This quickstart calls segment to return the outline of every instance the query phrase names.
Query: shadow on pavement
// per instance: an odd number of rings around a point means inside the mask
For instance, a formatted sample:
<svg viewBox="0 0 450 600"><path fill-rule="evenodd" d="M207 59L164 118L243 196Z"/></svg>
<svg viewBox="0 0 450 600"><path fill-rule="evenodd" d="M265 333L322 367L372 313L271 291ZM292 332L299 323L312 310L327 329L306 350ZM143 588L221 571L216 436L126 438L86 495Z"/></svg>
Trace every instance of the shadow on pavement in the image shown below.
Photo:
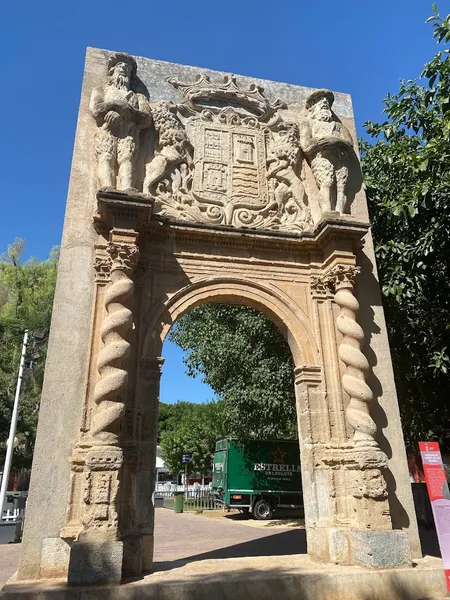
<svg viewBox="0 0 450 600"><path fill-rule="evenodd" d="M304 529L297 529L289 531L285 531L265 537L211 551L172 561L155 562L153 566L153 572L164 571L183 566L192 562L211 559L219 559L248 557L289 555L306 554L307 550L306 543L306 533Z"/></svg>

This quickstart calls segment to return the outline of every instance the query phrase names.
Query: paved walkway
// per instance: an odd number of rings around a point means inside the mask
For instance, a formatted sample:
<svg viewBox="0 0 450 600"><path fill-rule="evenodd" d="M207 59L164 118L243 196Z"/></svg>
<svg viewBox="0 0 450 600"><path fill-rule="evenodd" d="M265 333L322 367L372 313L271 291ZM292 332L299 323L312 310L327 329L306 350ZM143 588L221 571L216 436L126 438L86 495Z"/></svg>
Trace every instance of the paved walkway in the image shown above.
<svg viewBox="0 0 450 600"><path fill-rule="evenodd" d="M20 544L0 544L0 590L9 578L17 569L19 559L20 549Z"/></svg>
<svg viewBox="0 0 450 600"><path fill-rule="evenodd" d="M212 519L203 516L190 513L175 514L167 509L157 509L155 523L155 540L154 571L160 571L182 566L190 562L213 559L266 556L276 556L306 553L306 537L304 529L298 528L287 529L276 527L255 528L238 521L233 521L224 518Z"/></svg>
<svg viewBox="0 0 450 600"><path fill-rule="evenodd" d="M304 554L306 550L305 530L298 528L285 528L266 526L261 528L224 518L215 519L190 513L174 514L170 509L156 508L154 570L161 573L184 567L195 562L218 559L252 557L263 557ZM20 549L20 544L2 544L0 548L0 589L17 568ZM432 556L440 556L434 531L428 532L421 531L423 552Z"/></svg>
<svg viewBox="0 0 450 600"><path fill-rule="evenodd" d="M155 571L165 571L183 566L191 562L212 559L266 556L279 556L289 554L298 554L306 552L305 530L297 528L290 529L270 527L257 528L224 518L214 519L190 513L175 514L171 510L159 508L156 511L155 526L155 540L154 567ZM20 552L20 544L2 544L0 548L0 589L11 575L16 571Z"/></svg>

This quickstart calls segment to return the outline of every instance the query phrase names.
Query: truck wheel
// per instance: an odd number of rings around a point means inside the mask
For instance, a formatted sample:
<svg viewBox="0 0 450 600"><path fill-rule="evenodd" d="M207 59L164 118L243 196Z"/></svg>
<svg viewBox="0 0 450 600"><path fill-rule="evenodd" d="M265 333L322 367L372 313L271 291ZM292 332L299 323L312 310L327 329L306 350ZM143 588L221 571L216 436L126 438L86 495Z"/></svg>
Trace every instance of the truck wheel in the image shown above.
<svg viewBox="0 0 450 600"><path fill-rule="evenodd" d="M259 499L255 504L253 509L253 513L254 517L258 520L268 520L272 518L273 513L272 508L268 502L263 499Z"/></svg>

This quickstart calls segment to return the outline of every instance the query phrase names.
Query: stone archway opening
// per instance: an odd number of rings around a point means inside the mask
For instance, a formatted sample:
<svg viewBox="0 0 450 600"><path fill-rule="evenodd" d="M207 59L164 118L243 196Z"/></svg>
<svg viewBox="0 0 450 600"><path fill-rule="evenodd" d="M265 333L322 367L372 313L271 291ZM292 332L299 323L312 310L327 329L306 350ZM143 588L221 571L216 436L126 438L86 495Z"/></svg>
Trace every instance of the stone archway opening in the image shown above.
<svg viewBox="0 0 450 600"><path fill-rule="evenodd" d="M257 282L236 277L217 276L201 279L184 287L152 312L146 320L147 328L142 345L141 371L144 381L148 375L148 384L144 384L142 395L142 412L148 411L151 420L152 407L158 395L157 384L164 358L159 358L163 352L162 347L170 329L186 315L195 310L208 305L216 307L223 305L239 308L261 316L276 334L279 341L283 340L289 359L291 394L291 412L287 411L284 416L298 431L298 409L302 401L301 397L296 403L294 389L298 383L299 373L310 372L313 376L313 385L317 385L317 376L321 371L320 366L305 367L304 362L318 360L318 352L305 315L298 307L295 312L287 295ZM304 528L288 534L290 552L304 553L306 548L306 540ZM145 442L144 446L150 455L156 448ZM267 554L271 550L266 546L261 550ZM150 458L148 462L153 463L154 458ZM284 433L290 428L285 426ZM147 529L150 534L150 522ZM272 432L271 439L275 437ZM149 440L153 437L150 433Z"/></svg>
<svg viewBox="0 0 450 600"><path fill-rule="evenodd" d="M242 305L220 304L224 297L218 296L216 304L201 304L178 319L173 326L181 329L175 339L185 347L186 338L195 337L201 329L205 338L200 349L197 345L196 361L211 355L212 346L216 344L214 367L209 361L213 384L226 377L225 372L231 369L226 393L221 396L219 403L222 408L220 422L207 424L204 428L197 422L191 427L203 437L197 445L184 425L178 427L178 435L165 437L171 458L180 461L183 453L194 453L196 460L202 461L206 443L209 444L209 464L206 475L212 476L212 462L216 439L233 438L233 451L239 447L238 455L234 455L232 466L236 471L230 479L229 487L239 473L246 478L247 484L226 497L243 496L236 504L246 503L246 511L231 507L231 513L216 509L205 513L196 523L198 527L195 549L186 560L195 561L207 558L306 554L306 540L301 486L297 420L294 386L294 365L290 349L276 326L261 311ZM167 563L159 564L170 541L164 537L163 526L169 522L168 510L158 510L162 497L176 488L170 484L159 486L155 501L155 569L167 568ZM200 491L201 471L190 474L190 482L196 479L197 492L191 485L189 510L195 508L193 498L223 499L224 495L211 495L208 485ZM183 376L171 369L170 358L165 351L169 335L166 337L162 352L165 361L162 369L160 401L165 401L165 379ZM269 523L255 521L251 514L254 504L265 499L274 512ZM185 414L186 424L193 421L187 405L180 405L173 414ZM175 516L181 529L190 527L193 521ZM209 420L211 407L206 406L202 412ZM180 544L179 552L185 557L186 549ZM214 323L215 327L212 336L206 333ZM190 547L190 541L182 535L186 548ZM178 471L184 472L183 464L178 464ZM213 509L213 502L206 503L208 509ZM165 419L169 407L163 406ZM249 484L254 488L254 494L249 493ZM269 452L279 452L274 459ZM181 438L186 440L185 446L180 445ZM243 351L245 337L249 341ZM232 377L236 377L236 385L232 384ZM256 335L261 342L256 346ZM250 502L250 515L240 514L248 512ZM259 468L266 463L264 472ZM275 376L278 383L271 383ZM179 400L189 399L182 395ZM221 533L214 534L216 527Z"/></svg>

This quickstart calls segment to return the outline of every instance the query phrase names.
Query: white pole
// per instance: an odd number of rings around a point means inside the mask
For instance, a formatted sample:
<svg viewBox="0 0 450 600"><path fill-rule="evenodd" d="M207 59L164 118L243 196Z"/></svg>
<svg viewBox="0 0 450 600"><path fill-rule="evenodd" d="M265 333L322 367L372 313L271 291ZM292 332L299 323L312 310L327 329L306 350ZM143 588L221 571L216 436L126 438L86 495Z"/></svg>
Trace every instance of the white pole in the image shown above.
<svg viewBox="0 0 450 600"><path fill-rule="evenodd" d="M11 465L14 446L14 441L18 416L19 400L24 368L27 345L28 337L28 330L25 330L24 335L20 362L19 371L17 382L13 409L8 442L0 492L0 522L3 511L3 507L6 495Z"/></svg>

